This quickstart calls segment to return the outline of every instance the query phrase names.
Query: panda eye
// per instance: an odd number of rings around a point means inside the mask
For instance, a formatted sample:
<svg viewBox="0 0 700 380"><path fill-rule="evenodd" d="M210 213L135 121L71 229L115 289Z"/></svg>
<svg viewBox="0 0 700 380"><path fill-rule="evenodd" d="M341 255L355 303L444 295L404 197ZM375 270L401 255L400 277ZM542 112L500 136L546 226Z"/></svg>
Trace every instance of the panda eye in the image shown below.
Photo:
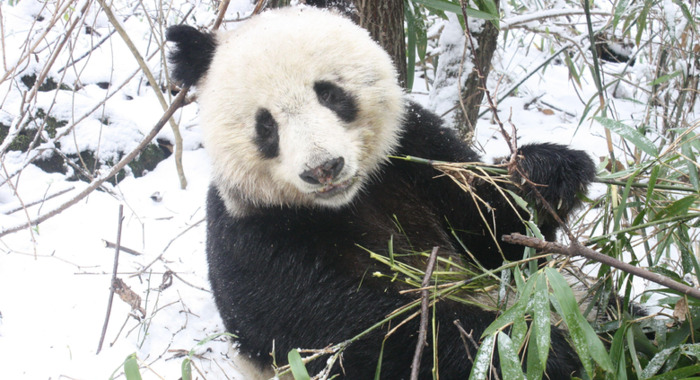
<svg viewBox="0 0 700 380"><path fill-rule="evenodd" d="M331 110L342 120L349 123L355 120L358 112L358 108L354 97L343 89L335 84L327 81L319 81L314 83L313 89L317 96L319 103L325 107Z"/></svg>
<svg viewBox="0 0 700 380"><path fill-rule="evenodd" d="M326 88L322 89L318 92L318 97L321 104L328 105L334 104L338 102L337 95L336 97L331 88Z"/></svg>
<svg viewBox="0 0 700 380"><path fill-rule="evenodd" d="M254 140L259 150L265 158L273 158L277 156L279 152L279 148L278 125L271 113L267 109L261 108L256 114L255 128L256 136Z"/></svg>
<svg viewBox="0 0 700 380"><path fill-rule="evenodd" d="M257 122L256 129L257 134L261 137L266 138L270 137L274 133L276 128L276 124L273 118L264 117L259 121Z"/></svg>

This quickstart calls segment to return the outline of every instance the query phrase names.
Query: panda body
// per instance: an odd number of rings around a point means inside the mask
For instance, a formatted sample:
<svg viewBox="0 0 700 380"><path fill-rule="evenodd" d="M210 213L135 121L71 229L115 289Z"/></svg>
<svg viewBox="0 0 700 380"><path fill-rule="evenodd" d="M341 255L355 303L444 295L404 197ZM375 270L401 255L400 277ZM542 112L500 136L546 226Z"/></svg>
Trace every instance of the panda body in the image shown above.
<svg viewBox="0 0 700 380"><path fill-rule="evenodd" d="M495 243L488 229L500 234L524 231L517 214L490 184L475 181L472 188L490 207L478 206L468 194L429 166L386 158L390 155L408 155L455 162L479 161L479 156L442 125L438 117L404 98L389 57L361 28L330 12L308 8L290 8L257 15L236 31L209 36L186 26L170 28L167 38L178 45L171 57L174 77L185 84L197 86L205 145L212 159L213 177L207 201L207 249L209 276L217 307L228 331L238 336L236 346L255 371L270 374L272 350L278 364L285 362L287 352L295 348L322 348L354 337L399 308L415 300L415 296L400 294L397 284L372 275L376 272L387 272L387 268L370 257L366 250L387 255L390 239L397 254L430 250L437 245L442 255L461 263L466 258L449 226L485 268L497 268L505 260L521 259L522 248ZM594 166L587 154L550 143L520 147L520 167L533 182L545 185L540 191L564 218L577 206L576 192L584 191L594 174ZM383 326L350 345L333 371L348 379L373 379L383 343L381 379L408 379L418 332L418 318L411 319L382 343L390 326ZM455 319L477 339L497 315L474 306L442 301L436 307L438 367L442 379L468 378L472 363L454 323ZM562 331L553 327L547 373L551 379L569 378L579 367L576 356ZM543 216L541 230L549 238L553 238L557 224ZM432 357L424 354L420 378L431 378ZM326 363L317 360L306 365L312 373L321 369ZM485 226L479 213L491 216L492 225ZM469 348L474 358L476 347Z"/></svg>

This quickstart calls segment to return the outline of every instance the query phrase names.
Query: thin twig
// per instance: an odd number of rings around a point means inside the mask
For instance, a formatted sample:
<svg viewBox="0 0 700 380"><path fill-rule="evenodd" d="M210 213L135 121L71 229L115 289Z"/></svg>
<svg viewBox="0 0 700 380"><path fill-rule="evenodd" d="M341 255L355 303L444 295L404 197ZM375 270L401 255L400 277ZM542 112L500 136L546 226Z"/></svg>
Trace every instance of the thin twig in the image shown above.
<svg viewBox="0 0 700 380"><path fill-rule="evenodd" d="M25 204L24 207L17 207L13 209L9 210L4 214L8 215L24 209L44 202L50 199L57 197L70 191L74 190L73 186L70 187L65 189L48 196L44 197L41 199Z"/></svg>
<svg viewBox="0 0 700 380"><path fill-rule="evenodd" d="M29 222L31 220L27 208L28 206L24 203L17 190L17 188L11 181L7 181L8 185L9 185L20 204L20 208L19 209L24 211L25 216ZM37 259L36 245L36 241L33 230L30 228L28 229L33 244L34 250L34 259ZM8 173L4 161L0 161L0 165L1 165L4 173L7 177Z"/></svg>
<svg viewBox="0 0 700 380"><path fill-rule="evenodd" d="M215 30L219 29L225 15L227 9L230 3L230 0L222 0L219 6L218 13L218 14L214 24L211 30Z"/></svg>
<svg viewBox="0 0 700 380"><path fill-rule="evenodd" d="M467 338L471 345L478 351L479 347L478 343L474 340L473 335L473 330L468 333L466 331L461 325L460 320L456 320L452 323L454 323L458 329L460 333L461 338L466 349L468 358L473 365L474 361L472 357L467 343ZM498 372L493 363L490 366L493 378L493 379L498 380L500 379L498 375Z"/></svg>
<svg viewBox="0 0 700 380"><path fill-rule="evenodd" d="M59 69L57 72L60 73L69 68L75 65L82 60L89 56L95 51L104 43L112 37L117 31L116 29L113 29L103 38L97 43L91 46L92 47L79 57L76 59L71 59L69 63ZM137 4L124 18L121 22L125 22L134 15L139 5Z"/></svg>
<svg viewBox="0 0 700 380"><path fill-rule="evenodd" d="M4 24L3 22L4 18L2 12L2 4L0 4L0 45L2 46L3 68L7 73L7 68L6 53L5 48L6 44L4 36L5 36Z"/></svg>
<svg viewBox="0 0 700 380"><path fill-rule="evenodd" d="M142 253L132 249L122 246L120 248L121 251L132 255L137 256L143 255ZM117 244L111 242L106 240L103 240L104 243L106 248L116 248Z"/></svg>
<svg viewBox="0 0 700 380"><path fill-rule="evenodd" d="M499 21L500 30L507 30L524 26L534 22L537 22L541 24L548 19L566 16L585 15L586 13L579 9L552 9L548 10L542 10L535 12L505 18ZM609 16L611 12L607 11L594 11L596 10L590 12L590 14L602 16Z"/></svg>
<svg viewBox="0 0 700 380"><path fill-rule="evenodd" d="M462 326L459 320L454 320L453 322L459 331L460 332L460 336L463 342L466 352L466 353L469 360L473 365L474 361L470 351L467 341L468 338L473 345L477 351L479 347L474 341L471 332L467 333Z"/></svg>
<svg viewBox="0 0 700 380"><path fill-rule="evenodd" d="M621 270L634 275L640 277L698 299L700 299L700 289L693 288L664 276L643 269L600 253L584 246L576 242L572 242L570 246L566 246L560 243L544 241L533 237L529 237L518 233L502 236L503 241L513 244L517 244L573 257L580 256Z"/></svg>
<svg viewBox="0 0 700 380"><path fill-rule="evenodd" d="M166 269L172 273L172 275L187 285L195 289L197 289L203 291L207 293L212 293L211 290L195 285L189 282L184 279L177 273L171 270L166 266Z"/></svg>
<svg viewBox="0 0 700 380"><path fill-rule="evenodd" d="M198 221L192 225L189 226L182 231L176 236L166 245L161 254L140 270L135 274L131 277L140 276L147 270L156 262L162 259L163 256L173 242L190 230L206 220L203 218Z"/></svg>
<svg viewBox="0 0 700 380"><path fill-rule="evenodd" d="M439 248L436 245L432 250L422 283L421 298L421 312L419 334L413 359L411 375L411 380L417 380L419 375L420 363L424 346L428 346L426 341L427 333L430 296L430 292L428 288L435 265Z"/></svg>
<svg viewBox="0 0 700 380"><path fill-rule="evenodd" d="M115 248L115 252L112 276L109 295L107 311L100 338L96 354L100 354L105 337L108 324L110 318L112 305L115 292L115 288L114 283L116 282L117 278L118 263L121 239L122 232L123 212L123 206L121 203L119 206L118 220L117 241Z"/></svg>

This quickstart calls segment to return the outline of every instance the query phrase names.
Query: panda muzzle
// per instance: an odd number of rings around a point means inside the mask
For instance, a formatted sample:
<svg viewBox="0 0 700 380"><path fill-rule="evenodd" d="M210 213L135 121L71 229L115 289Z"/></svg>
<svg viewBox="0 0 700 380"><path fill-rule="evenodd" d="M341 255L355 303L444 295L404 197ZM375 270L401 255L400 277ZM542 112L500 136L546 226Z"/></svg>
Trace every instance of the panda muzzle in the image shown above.
<svg viewBox="0 0 700 380"><path fill-rule="evenodd" d="M344 157L338 157L333 159L329 160L318 166L302 172L299 176L303 181L313 185L332 185L334 180L338 177L344 167Z"/></svg>

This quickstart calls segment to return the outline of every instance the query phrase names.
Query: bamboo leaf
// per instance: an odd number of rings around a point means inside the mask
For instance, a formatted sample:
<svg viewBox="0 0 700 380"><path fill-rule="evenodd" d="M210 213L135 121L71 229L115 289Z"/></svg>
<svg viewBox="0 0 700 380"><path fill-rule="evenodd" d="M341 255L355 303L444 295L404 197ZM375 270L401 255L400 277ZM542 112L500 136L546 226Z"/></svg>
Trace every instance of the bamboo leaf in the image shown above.
<svg viewBox="0 0 700 380"><path fill-rule="evenodd" d="M613 20L612 24L613 26L613 30L615 29L619 21L623 15L624 14L628 11L627 9L629 1L630 0L623 0L619 1L616 7L615 7Z"/></svg>
<svg viewBox="0 0 700 380"><path fill-rule="evenodd" d="M683 1L679 0L673 0L673 1L681 10L688 23L692 28L695 33L697 33L697 25L694 18L686 4Z"/></svg>
<svg viewBox="0 0 700 380"><path fill-rule="evenodd" d="M576 350L577 350L587 373L593 378L593 368L588 360L590 356L602 369L608 372L614 372L612 364L605 348L593 329L588 322L583 316L580 311L573 292L561 274L552 268L545 268L546 275L552 290L553 305L558 308L560 315L566 324L568 328Z"/></svg>
<svg viewBox="0 0 700 380"><path fill-rule="evenodd" d="M292 374L295 380L310 380L310 377L302 361L301 357L297 349L292 349L288 354L288 360Z"/></svg>
<svg viewBox="0 0 700 380"><path fill-rule="evenodd" d="M678 70L673 73L661 76L650 83L649 82L649 86L655 86L666 82L682 74L682 70Z"/></svg>
<svg viewBox="0 0 700 380"><path fill-rule="evenodd" d="M538 272L533 280L531 276L531 281L535 281L532 306L532 325L530 342L528 346L527 357L527 376L528 380L532 380L541 379L546 367L547 360L551 343L551 333L550 312L548 298L548 293L545 278L542 276L542 272Z"/></svg>
<svg viewBox="0 0 700 380"><path fill-rule="evenodd" d="M142 378L139 369L138 361L135 352L127 357L124 363L124 372L127 380L141 380Z"/></svg>
<svg viewBox="0 0 700 380"><path fill-rule="evenodd" d="M218 333L208 336L201 340L189 351L188 355L191 357L195 355L195 351L197 347L200 347L208 343L213 340L218 338L222 336L226 336L234 338L238 338L239 337L234 334L233 334L226 332L220 332L222 333Z"/></svg>
<svg viewBox="0 0 700 380"><path fill-rule="evenodd" d="M484 12L490 15L495 18L491 19L491 20L497 29L499 29L499 22L500 16L498 8L494 0L475 0L475 4L476 3L479 10Z"/></svg>
<svg viewBox="0 0 700 380"><path fill-rule="evenodd" d="M686 380L694 379L698 379L697 375L700 371L700 365L693 365L681 368L664 373L653 377L649 378L649 380L665 380L688 379Z"/></svg>
<svg viewBox="0 0 700 380"><path fill-rule="evenodd" d="M496 332L513 323L518 318L523 318L527 308L533 288L534 281L528 281L523 289L522 293L515 304L509 308L488 326L482 335L482 337L493 336Z"/></svg>
<svg viewBox="0 0 700 380"><path fill-rule="evenodd" d="M545 279L540 272L536 277L535 291L533 295L533 302L532 306L533 318L533 330L537 337L536 346L540 354L542 368L546 367L547 357L549 352L551 328L550 317L550 311L548 299L548 292Z"/></svg>
<svg viewBox="0 0 700 380"><path fill-rule="evenodd" d="M619 229L620 221L626 210L628 198L632 183L634 183L641 170L641 168L634 172L634 174L629 177L623 190L623 194L620 198L620 203L614 211L614 229L617 230Z"/></svg>
<svg viewBox="0 0 700 380"><path fill-rule="evenodd" d="M676 228L672 238L674 244L680 252L683 273L693 273L693 269L697 269L698 265L691 247L693 243L689 235L687 226L681 224Z"/></svg>
<svg viewBox="0 0 700 380"><path fill-rule="evenodd" d="M582 87L580 77L580 75L575 65L568 54L563 54L564 58L567 68L568 68L570 77L573 79L580 89Z"/></svg>
<svg viewBox="0 0 700 380"><path fill-rule="evenodd" d="M490 335L483 340L477 352L470 375L469 380L482 380L486 379L491 367L491 359L493 352L495 340L495 335Z"/></svg>
<svg viewBox="0 0 700 380"><path fill-rule="evenodd" d="M182 377L181 380L192 380L192 374L191 361L189 358L185 358L182 363L181 366L181 373Z"/></svg>
<svg viewBox="0 0 700 380"><path fill-rule="evenodd" d="M637 19L637 27L638 27L636 36L635 41L636 45L639 46L641 42L641 38L643 33L646 28L647 24L647 17L651 6L653 2L651 1L645 1L644 6Z"/></svg>
<svg viewBox="0 0 700 380"><path fill-rule="evenodd" d="M635 373L641 373L642 371L641 364L639 360L639 356L637 353L637 348L635 343L635 339L634 326L633 328L628 329L625 335L627 339L627 345L630 355L633 367L635 369Z"/></svg>
<svg viewBox="0 0 700 380"><path fill-rule="evenodd" d="M627 366L625 358L625 338L628 325L626 322L622 327L617 330L613 337L610 348L610 357L615 369L615 373L608 374L608 379L623 380L627 380Z"/></svg>
<svg viewBox="0 0 700 380"><path fill-rule="evenodd" d="M514 321L510 331L510 336L513 344L519 347L523 345L527 336L528 332L528 325L525 318L519 318Z"/></svg>
<svg viewBox="0 0 700 380"><path fill-rule="evenodd" d="M700 343L697 343L693 344L686 344L682 346L681 347L684 354L688 355L693 356L697 359L700 359Z"/></svg>
<svg viewBox="0 0 700 380"><path fill-rule="evenodd" d="M513 346L513 344L509 336L503 332L499 332L497 341L498 343L498 348L501 370L504 379L526 380L520 367L519 359Z"/></svg>
<svg viewBox="0 0 700 380"><path fill-rule="evenodd" d="M503 189L504 191L508 193L519 207L526 211L529 211L528 204L521 196L512 191L507 189Z"/></svg>
<svg viewBox="0 0 700 380"><path fill-rule="evenodd" d="M417 19L416 21L420 22L416 31L416 45L418 57L422 63L424 60L425 62L428 45L428 40L426 27L423 20Z"/></svg>
<svg viewBox="0 0 700 380"><path fill-rule="evenodd" d="M695 190L700 190L700 182L698 172L698 167L696 166L697 160L694 152L690 144L684 143L681 147L681 152L686 158L686 165L690 182Z"/></svg>
<svg viewBox="0 0 700 380"><path fill-rule="evenodd" d="M678 349L678 347L672 347L659 352L652 358L639 376L641 380L648 379L659 371L663 365L673 352Z"/></svg>
<svg viewBox="0 0 700 380"><path fill-rule="evenodd" d="M531 221L527 221L528 232L531 232L533 237L544 240L544 238L537 224Z"/></svg>
<svg viewBox="0 0 700 380"><path fill-rule="evenodd" d="M594 117L594 119L607 128L634 144L638 148L644 152L654 157L658 157L658 150L652 141L635 129L625 124L618 121L603 117Z"/></svg>
<svg viewBox="0 0 700 380"><path fill-rule="evenodd" d="M660 165L655 165L652 169L649 179L648 184L645 203L645 206L648 206L649 202L652 197L653 192L658 178L660 169Z"/></svg>
<svg viewBox="0 0 700 380"><path fill-rule="evenodd" d="M648 268L651 272L660 274L674 280L678 282L685 283L679 274L675 272L665 268L661 266L655 266Z"/></svg>
<svg viewBox="0 0 700 380"><path fill-rule="evenodd" d="M690 207L694 204L697 199L695 195L690 195L675 201L658 212L652 221L659 220L664 218L687 214Z"/></svg>
<svg viewBox="0 0 700 380"><path fill-rule="evenodd" d="M417 3L419 3L429 8L454 13L461 18L462 12L461 6L457 3L452 2L445 0L413 0ZM491 21L498 20L498 15L489 14L489 13L468 7L467 6L466 12L468 17L471 17L480 19L491 20Z"/></svg>

